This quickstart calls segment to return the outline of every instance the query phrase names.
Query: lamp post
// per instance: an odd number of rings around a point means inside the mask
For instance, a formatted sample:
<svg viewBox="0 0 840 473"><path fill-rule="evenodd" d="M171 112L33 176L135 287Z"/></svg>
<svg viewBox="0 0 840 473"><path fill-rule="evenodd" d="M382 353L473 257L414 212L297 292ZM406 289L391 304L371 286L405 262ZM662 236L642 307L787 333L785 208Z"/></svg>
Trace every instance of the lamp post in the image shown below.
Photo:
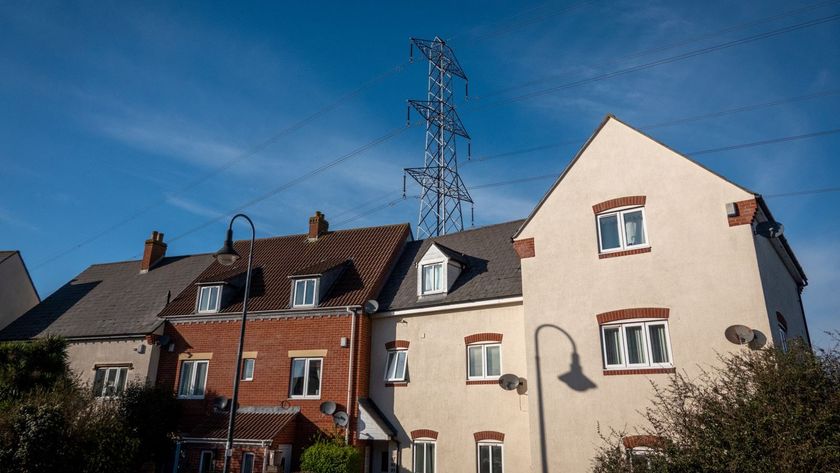
<svg viewBox="0 0 840 473"><path fill-rule="evenodd" d="M232 455L236 412L237 407L245 333L251 279L253 251L255 238L255 226L249 217L241 213L236 215L231 219L224 243L221 249L213 255L219 263L225 266L230 266L241 258L233 246L233 236L232 225L237 218L242 217L251 225L252 235L248 256L245 288L242 311L242 315L235 373L233 384L233 391L230 409L223 472L229 472Z"/></svg>

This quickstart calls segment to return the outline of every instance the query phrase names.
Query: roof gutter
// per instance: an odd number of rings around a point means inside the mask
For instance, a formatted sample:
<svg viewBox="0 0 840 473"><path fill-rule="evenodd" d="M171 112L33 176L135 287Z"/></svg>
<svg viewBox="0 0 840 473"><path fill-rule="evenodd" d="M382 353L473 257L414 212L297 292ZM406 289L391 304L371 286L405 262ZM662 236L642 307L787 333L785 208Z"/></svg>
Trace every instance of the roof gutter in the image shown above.
<svg viewBox="0 0 840 473"><path fill-rule="evenodd" d="M422 314L454 310L458 310L500 305L520 303L524 300L522 296L513 296L513 297L490 299L478 301L461 303L445 304L426 307L406 309L399 309L379 312L371 317L382 318L396 316Z"/></svg>
<svg viewBox="0 0 840 473"><path fill-rule="evenodd" d="M329 307L305 309L292 309L260 311L248 311L248 316L249 320L256 319L289 318L318 316L337 315L346 314L347 306ZM239 312L231 312L207 314L188 314L165 316L159 316L163 319L172 323L204 321L235 321L241 319L241 311ZM361 308L361 306L357 305L352 307Z"/></svg>
<svg viewBox="0 0 840 473"><path fill-rule="evenodd" d="M227 439L219 438L204 438L184 437L178 440L182 443L190 444L201 443L211 443L226 444ZM233 444L255 446L261 446L265 447L270 446L273 440L269 439L234 439Z"/></svg>

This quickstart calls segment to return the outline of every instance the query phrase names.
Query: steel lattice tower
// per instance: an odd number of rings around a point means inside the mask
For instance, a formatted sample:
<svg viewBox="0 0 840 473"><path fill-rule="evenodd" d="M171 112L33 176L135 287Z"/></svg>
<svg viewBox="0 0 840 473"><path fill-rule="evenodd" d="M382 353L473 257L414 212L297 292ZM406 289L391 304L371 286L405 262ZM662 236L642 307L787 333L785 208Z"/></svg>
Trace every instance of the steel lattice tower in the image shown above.
<svg viewBox="0 0 840 473"><path fill-rule="evenodd" d="M451 48L438 37L433 40L411 38L412 54L415 45L429 61L428 74L428 100L408 100L409 110L413 108L426 120L424 168L405 168L405 173L413 178L421 186L418 228L418 238L433 237L463 230L462 202L474 203L458 172L455 135L470 139L453 105L452 79L454 75L467 81L467 76L459 64Z"/></svg>

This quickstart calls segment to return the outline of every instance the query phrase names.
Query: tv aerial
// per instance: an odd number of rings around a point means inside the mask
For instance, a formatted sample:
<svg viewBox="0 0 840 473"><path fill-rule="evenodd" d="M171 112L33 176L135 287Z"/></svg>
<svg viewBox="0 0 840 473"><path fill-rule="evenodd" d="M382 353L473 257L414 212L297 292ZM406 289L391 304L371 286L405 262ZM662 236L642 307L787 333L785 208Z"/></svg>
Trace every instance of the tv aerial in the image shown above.
<svg viewBox="0 0 840 473"><path fill-rule="evenodd" d="M725 336L727 340L734 344L741 345L747 345L755 339L755 331L748 327L743 325L732 325L725 330Z"/></svg>
<svg viewBox="0 0 840 473"><path fill-rule="evenodd" d="M342 427L346 427L349 423L349 415L344 411L338 411L333 414L333 420L336 425Z"/></svg>
<svg viewBox="0 0 840 473"><path fill-rule="evenodd" d="M332 415L336 412L337 406L335 402L331 401L325 401L320 404L320 411L325 415Z"/></svg>

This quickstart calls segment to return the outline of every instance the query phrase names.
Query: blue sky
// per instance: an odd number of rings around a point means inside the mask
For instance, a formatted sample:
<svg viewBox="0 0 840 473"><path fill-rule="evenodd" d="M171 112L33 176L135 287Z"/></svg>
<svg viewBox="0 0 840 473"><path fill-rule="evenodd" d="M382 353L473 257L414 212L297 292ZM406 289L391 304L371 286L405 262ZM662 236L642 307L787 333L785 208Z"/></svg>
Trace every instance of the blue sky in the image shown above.
<svg viewBox="0 0 840 473"><path fill-rule="evenodd" d="M840 21L832 21L654 67L521 99L508 99L840 13L840 2L605 2L414 2L364 3L269 2L245 6L240 2L137 2L44 2L2 2L0 15L0 249L20 249L43 298L92 263L138 258L151 229L165 232L170 255L213 251L220 245L229 212L247 201L272 194L245 209L254 218L261 236L302 232L315 208L324 211L335 227L416 221L417 200L398 200L403 168L422 165L423 132L413 127L315 176L282 190L283 185L404 125L406 98L425 98L425 63L407 64L409 36L448 38L470 79L470 102L457 89L460 114L471 135L474 158L537 147L543 149L464 164L461 174L468 187L559 172L607 112L639 127L773 101L786 103L648 130L654 137L685 153L840 128ZM821 332L839 329L837 310L840 305L840 191L767 199L812 281L803 295L813 338L824 347L830 342ZM764 195L834 187L840 183L840 133L696 156L700 163ZM551 179L474 190L476 226L525 217L550 184ZM326 108L331 108L298 127L299 120ZM810 94L818 97L786 102Z"/></svg>

